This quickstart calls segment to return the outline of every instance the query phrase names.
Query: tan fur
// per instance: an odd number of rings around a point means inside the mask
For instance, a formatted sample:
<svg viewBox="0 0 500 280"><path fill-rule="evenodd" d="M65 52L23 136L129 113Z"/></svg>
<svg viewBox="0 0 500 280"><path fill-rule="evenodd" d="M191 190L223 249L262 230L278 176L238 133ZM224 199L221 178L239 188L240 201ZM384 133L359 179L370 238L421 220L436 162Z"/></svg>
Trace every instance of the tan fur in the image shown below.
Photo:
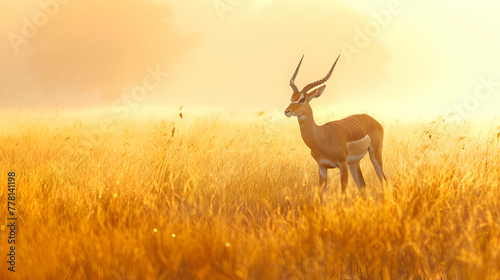
<svg viewBox="0 0 500 280"><path fill-rule="evenodd" d="M309 103L311 96L302 103L291 104L286 111L288 116L298 116L301 134L305 143L311 150L311 154L318 164L320 171L320 185L324 194L328 177L322 175L328 174L323 169L334 168L338 167L341 172L341 184L342 192L344 195L347 184L348 165L351 166L351 172L355 171L357 174L352 174L359 188L366 187L359 166L359 160L348 162L351 145L353 156L363 155L368 151L381 182L385 179L382 169L382 151L384 131L380 123L370 116L365 114L353 115L343 119L326 123L326 124L319 126L315 123L312 109ZM360 141L352 145L348 144L354 141ZM367 136L370 136L362 141L360 140Z"/></svg>

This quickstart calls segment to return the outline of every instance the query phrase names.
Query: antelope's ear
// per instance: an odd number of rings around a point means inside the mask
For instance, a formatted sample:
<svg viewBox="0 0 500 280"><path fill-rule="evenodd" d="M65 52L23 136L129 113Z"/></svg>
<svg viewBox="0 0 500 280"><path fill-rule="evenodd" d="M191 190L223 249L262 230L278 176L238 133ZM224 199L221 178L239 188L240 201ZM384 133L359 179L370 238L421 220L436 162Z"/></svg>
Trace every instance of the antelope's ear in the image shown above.
<svg viewBox="0 0 500 280"><path fill-rule="evenodd" d="M320 87L315 90L309 94L308 95L310 101L311 99L319 97L322 94L326 87L326 85L324 85Z"/></svg>

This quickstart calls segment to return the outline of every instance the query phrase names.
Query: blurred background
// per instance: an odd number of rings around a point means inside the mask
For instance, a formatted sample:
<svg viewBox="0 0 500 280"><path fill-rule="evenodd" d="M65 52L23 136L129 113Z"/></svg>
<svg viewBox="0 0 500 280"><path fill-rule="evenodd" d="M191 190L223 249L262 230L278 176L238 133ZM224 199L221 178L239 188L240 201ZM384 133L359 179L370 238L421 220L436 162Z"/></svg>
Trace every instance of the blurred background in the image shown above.
<svg viewBox="0 0 500 280"><path fill-rule="evenodd" d="M93 108L107 108L116 112L135 109L140 113L182 106L207 111L258 111L265 110L281 113L288 104L291 92L288 82L301 56L306 54L296 82L300 88L326 74L336 57L342 55L322 97L311 103L315 111L344 116L349 114L366 112L387 120L435 119L440 116L455 120L488 121L500 116L500 38L499 3L492 1L396 1L390 0L365 2L314 0L198 0L194 1L116 0L0 0L0 110L38 109L79 110Z"/></svg>

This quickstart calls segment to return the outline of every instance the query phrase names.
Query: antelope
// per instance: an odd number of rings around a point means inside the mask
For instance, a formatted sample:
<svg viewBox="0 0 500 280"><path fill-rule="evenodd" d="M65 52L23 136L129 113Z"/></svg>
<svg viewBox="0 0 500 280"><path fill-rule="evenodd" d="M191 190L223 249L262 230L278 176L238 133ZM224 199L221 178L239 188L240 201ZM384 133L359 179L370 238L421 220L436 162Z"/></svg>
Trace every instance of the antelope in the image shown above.
<svg viewBox="0 0 500 280"><path fill-rule="evenodd" d="M312 109L309 103L314 98L320 97L326 87L326 83L330 77L341 55L339 55L326 76L322 79L308 84L300 92L295 84L295 79L304 57L303 55L290 81L290 85L293 90L290 104L283 113L289 118L296 115L298 121L303 142L311 149L311 155L317 163L319 171L319 184L321 191L321 201L323 201L327 183L327 169L332 168L339 168L340 172L342 196L344 196L348 181L348 168L360 191L366 187L359 164L360 160L369 152L370 158L380 182L383 186L383 180L387 180L382 167L382 151L384 130L380 123L373 118L366 114L352 115L343 119L329 122L319 126L315 122Z"/></svg>

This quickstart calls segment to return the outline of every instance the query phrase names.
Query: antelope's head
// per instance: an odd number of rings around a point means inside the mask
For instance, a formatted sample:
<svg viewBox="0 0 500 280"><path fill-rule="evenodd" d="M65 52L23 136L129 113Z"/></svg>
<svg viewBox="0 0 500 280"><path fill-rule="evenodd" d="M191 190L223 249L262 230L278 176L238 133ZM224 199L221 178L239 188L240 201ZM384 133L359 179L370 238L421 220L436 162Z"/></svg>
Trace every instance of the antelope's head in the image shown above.
<svg viewBox="0 0 500 280"><path fill-rule="evenodd" d="M322 85L329 79L340 56L339 55L330 70L324 78L320 80L314 82L306 85L300 92L295 84L295 79L299 70L303 57L303 55L290 81L290 85L293 89L293 93L291 99L291 103L286 109L284 113L288 117L296 116L300 118L304 118L307 112L307 106L310 100L314 98L319 97L323 92L326 86L327 85Z"/></svg>

